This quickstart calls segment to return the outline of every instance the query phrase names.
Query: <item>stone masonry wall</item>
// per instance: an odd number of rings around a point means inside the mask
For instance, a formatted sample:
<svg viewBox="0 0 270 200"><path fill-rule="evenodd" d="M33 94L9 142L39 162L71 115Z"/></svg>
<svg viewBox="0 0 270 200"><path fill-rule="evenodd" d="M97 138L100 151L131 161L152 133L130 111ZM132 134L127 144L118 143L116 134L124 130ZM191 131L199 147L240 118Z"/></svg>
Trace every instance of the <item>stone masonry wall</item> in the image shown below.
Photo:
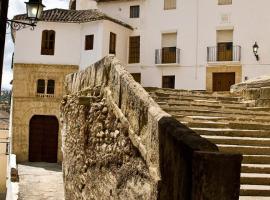
<svg viewBox="0 0 270 200"><path fill-rule="evenodd" d="M193 155L197 151L202 151L207 158L208 152L217 152L216 146L182 125L161 109L145 90L141 87L115 58L107 57L84 70L66 77L66 95L62 101L61 114L63 145L63 166L66 200L89 199L105 200L110 199L162 199L191 199L192 192L197 190L198 186L206 191L209 187L216 193L222 193L224 185L220 184L214 187L206 181L195 180L200 184L192 184L192 169L201 166L197 163L202 163L201 171L209 171L208 166L203 162L198 162ZM232 168L224 169L217 168L214 175L226 179L226 173L233 174L225 184L233 182L234 187L230 187L230 191L234 196L239 194L240 177L239 173L240 169L241 157L236 155L238 162L234 167L238 169L233 172ZM203 176L207 181L211 173ZM202 190L198 189L199 193L204 195ZM228 199L235 200L228 194ZM216 158L221 157L218 152ZM229 155L227 161L231 159Z"/></svg>

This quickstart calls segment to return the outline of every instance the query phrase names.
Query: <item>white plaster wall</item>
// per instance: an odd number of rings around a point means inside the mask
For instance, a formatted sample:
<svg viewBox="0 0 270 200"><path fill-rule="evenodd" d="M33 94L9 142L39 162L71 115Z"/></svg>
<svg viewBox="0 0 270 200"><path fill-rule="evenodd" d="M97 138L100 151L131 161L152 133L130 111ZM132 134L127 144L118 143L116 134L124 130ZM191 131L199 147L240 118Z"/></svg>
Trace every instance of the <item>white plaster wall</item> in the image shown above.
<svg viewBox="0 0 270 200"><path fill-rule="evenodd" d="M109 48L110 32L112 32L116 34L116 52L115 56L124 64L127 64L128 56L128 46L129 38L132 32L132 30L115 23L107 20L104 20L104 24L102 50L102 57L109 55Z"/></svg>
<svg viewBox="0 0 270 200"><path fill-rule="evenodd" d="M43 22L38 22L37 27L33 31L29 29L24 29L16 32L15 47L15 52L14 63L24 63L47 64L63 64L78 65L80 60L81 40L81 25L73 23L65 23ZM45 30L55 30L56 34L55 41L55 55L41 55L41 45L42 31Z"/></svg>
<svg viewBox="0 0 270 200"><path fill-rule="evenodd" d="M140 33L141 26L144 22L145 17L144 15L145 11L146 13L144 3L145 0L134 0L132 1L125 1L105 2L98 3L98 9L107 14L107 15L122 21L130 25L134 28L133 35L139 35ZM135 5L139 5L140 7L140 18L130 18L130 6L134 6ZM86 0L85 0L83 1L88 1Z"/></svg>
<svg viewBox="0 0 270 200"><path fill-rule="evenodd" d="M96 21L94 22L90 22L81 24L81 39L80 37L81 48L79 52L80 52L80 68L83 69L96 62L102 58L104 56L102 55L103 49L103 45L102 47L103 41L103 35L104 25L104 21ZM94 36L94 45L93 50L85 50L85 36L87 35L91 35L93 34Z"/></svg>
<svg viewBox="0 0 270 200"><path fill-rule="evenodd" d="M137 73L141 73L142 84L145 86L156 86L161 87L162 75L176 75L176 80L175 84L176 88L195 89L205 89L205 64L196 63L196 50L197 45L196 40L197 21L196 12L196 0L177 0L177 9L173 10L163 10L164 4L162 0L149 0L145 1L141 0L135 0L133 1L122 1L116 2L98 3L98 8L107 14L123 21L131 25L135 28L132 35L140 35L141 39L141 54L140 59L141 63L135 64L128 64L127 68L130 72ZM171 32L177 32L177 47L181 49L181 66L155 66L155 50L161 48L161 39L162 33L169 33ZM140 5L140 19L129 19L130 5Z"/></svg>
<svg viewBox="0 0 270 200"><path fill-rule="evenodd" d="M97 8L97 4L95 0L76 0L76 10L84 10L91 9L95 9Z"/></svg>

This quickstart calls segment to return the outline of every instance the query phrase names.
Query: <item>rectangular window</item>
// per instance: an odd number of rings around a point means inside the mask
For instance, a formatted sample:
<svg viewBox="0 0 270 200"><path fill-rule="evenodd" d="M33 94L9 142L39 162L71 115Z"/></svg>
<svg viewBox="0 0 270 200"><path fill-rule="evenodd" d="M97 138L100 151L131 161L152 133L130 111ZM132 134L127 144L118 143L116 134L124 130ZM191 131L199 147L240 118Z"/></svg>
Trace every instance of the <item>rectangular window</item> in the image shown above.
<svg viewBox="0 0 270 200"><path fill-rule="evenodd" d="M162 76L162 88L170 88L174 89L175 87L175 76Z"/></svg>
<svg viewBox="0 0 270 200"><path fill-rule="evenodd" d="M131 73L131 74L136 82L141 83L141 73Z"/></svg>
<svg viewBox="0 0 270 200"><path fill-rule="evenodd" d="M232 0L218 0L218 5L231 5L232 4Z"/></svg>
<svg viewBox="0 0 270 200"><path fill-rule="evenodd" d="M54 80L48 80L47 89L47 94L54 94L55 82Z"/></svg>
<svg viewBox="0 0 270 200"><path fill-rule="evenodd" d="M164 10L176 9L176 0L164 0Z"/></svg>
<svg viewBox="0 0 270 200"><path fill-rule="evenodd" d="M51 30L44 30L42 33L41 51L41 55L54 55L55 43L55 31Z"/></svg>
<svg viewBox="0 0 270 200"><path fill-rule="evenodd" d="M130 18L139 18L140 12L140 6L136 5L138 6L130 6Z"/></svg>
<svg viewBox="0 0 270 200"><path fill-rule="evenodd" d="M162 63L175 63L177 62L176 58L177 54L176 53L177 37L177 33L166 33L162 34Z"/></svg>
<svg viewBox="0 0 270 200"><path fill-rule="evenodd" d="M94 35L86 35L85 38L85 50L93 50L94 40Z"/></svg>
<svg viewBox="0 0 270 200"><path fill-rule="evenodd" d="M130 37L129 42L129 63L140 63L140 36L133 36L135 37Z"/></svg>
<svg viewBox="0 0 270 200"><path fill-rule="evenodd" d="M109 54L116 54L116 34L111 32L110 33L110 37L109 50Z"/></svg>
<svg viewBox="0 0 270 200"><path fill-rule="evenodd" d="M38 94L42 94L45 93L45 80L43 79L39 79L37 82L37 92Z"/></svg>

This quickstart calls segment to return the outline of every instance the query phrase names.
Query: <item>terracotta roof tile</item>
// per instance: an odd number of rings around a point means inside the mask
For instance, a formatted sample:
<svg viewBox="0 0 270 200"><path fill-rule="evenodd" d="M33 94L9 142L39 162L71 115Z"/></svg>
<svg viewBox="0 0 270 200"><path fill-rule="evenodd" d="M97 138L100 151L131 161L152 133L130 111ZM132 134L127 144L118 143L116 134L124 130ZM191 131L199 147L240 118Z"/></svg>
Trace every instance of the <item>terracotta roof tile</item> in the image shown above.
<svg viewBox="0 0 270 200"><path fill-rule="evenodd" d="M100 20L109 20L130 29L134 29L131 26L119 20L113 18L103 13L96 9L86 10L72 10L60 9L56 8L58 9L44 10L40 21L54 22L71 23L82 23ZM23 15L17 15L12 19L17 20L27 20L27 15L25 14L21 14Z"/></svg>

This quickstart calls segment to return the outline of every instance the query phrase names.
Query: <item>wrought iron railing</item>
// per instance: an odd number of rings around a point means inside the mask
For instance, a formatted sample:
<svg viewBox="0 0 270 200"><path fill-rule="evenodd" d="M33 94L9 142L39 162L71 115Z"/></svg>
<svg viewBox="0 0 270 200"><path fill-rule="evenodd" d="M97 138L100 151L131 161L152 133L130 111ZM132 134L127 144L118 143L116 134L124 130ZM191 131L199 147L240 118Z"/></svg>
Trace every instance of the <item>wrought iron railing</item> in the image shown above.
<svg viewBox="0 0 270 200"><path fill-rule="evenodd" d="M180 64L180 49L179 49L175 47L164 47L166 48L158 49L155 52L155 63L158 64Z"/></svg>
<svg viewBox="0 0 270 200"><path fill-rule="evenodd" d="M240 62L241 60L241 46L224 46L220 47L218 46L214 46L212 47L207 47L207 61L210 62L214 62L231 61L236 61Z"/></svg>

